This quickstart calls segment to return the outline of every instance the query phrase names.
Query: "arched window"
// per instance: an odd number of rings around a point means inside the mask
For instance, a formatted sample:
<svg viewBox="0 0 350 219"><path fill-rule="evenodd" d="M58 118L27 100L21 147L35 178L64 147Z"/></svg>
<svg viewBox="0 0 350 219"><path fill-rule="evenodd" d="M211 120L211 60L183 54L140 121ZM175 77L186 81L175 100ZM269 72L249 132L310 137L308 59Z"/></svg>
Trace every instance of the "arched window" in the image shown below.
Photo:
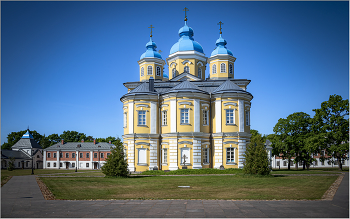
<svg viewBox="0 0 350 219"><path fill-rule="evenodd" d="M233 74L233 65L231 63L229 66L229 73L232 74Z"/></svg>
<svg viewBox="0 0 350 219"><path fill-rule="evenodd" d="M142 67L141 70L141 76L144 76L144 67Z"/></svg>
<svg viewBox="0 0 350 219"><path fill-rule="evenodd" d="M220 66L220 71L221 73L225 73L226 71L226 67L225 63L221 63Z"/></svg>
<svg viewBox="0 0 350 219"><path fill-rule="evenodd" d="M184 73L189 73L189 66L185 66L184 69Z"/></svg>
<svg viewBox="0 0 350 219"><path fill-rule="evenodd" d="M198 78L202 78L202 72L201 68L198 68Z"/></svg>
<svg viewBox="0 0 350 219"><path fill-rule="evenodd" d="M161 76L161 69L158 65L156 69L156 74L157 76Z"/></svg>
<svg viewBox="0 0 350 219"><path fill-rule="evenodd" d="M176 69L174 67L172 70L172 78L176 77Z"/></svg>
<svg viewBox="0 0 350 219"><path fill-rule="evenodd" d="M213 64L212 69L212 74L216 74L216 64Z"/></svg>
<svg viewBox="0 0 350 219"><path fill-rule="evenodd" d="M147 69L147 73L148 75L152 75L153 73L153 71L152 66L148 66Z"/></svg>

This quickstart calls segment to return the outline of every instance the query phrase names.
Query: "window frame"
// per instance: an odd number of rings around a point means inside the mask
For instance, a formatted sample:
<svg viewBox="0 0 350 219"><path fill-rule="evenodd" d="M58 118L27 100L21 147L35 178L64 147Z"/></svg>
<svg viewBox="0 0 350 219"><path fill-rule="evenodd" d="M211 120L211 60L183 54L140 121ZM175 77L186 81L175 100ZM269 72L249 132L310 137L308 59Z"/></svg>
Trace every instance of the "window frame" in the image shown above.
<svg viewBox="0 0 350 219"><path fill-rule="evenodd" d="M212 67L212 74L216 74L217 72L216 64L213 64Z"/></svg>
<svg viewBox="0 0 350 219"><path fill-rule="evenodd" d="M63 153L61 151L59 154L60 158L63 158Z"/></svg>
<svg viewBox="0 0 350 219"><path fill-rule="evenodd" d="M145 76L144 75L144 67L141 67L141 77Z"/></svg>
<svg viewBox="0 0 350 219"><path fill-rule="evenodd" d="M162 113L162 126L167 126L167 110L163 110Z"/></svg>
<svg viewBox="0 0 350 219"><path fill-rule="evenodd" d="M184 73L190 73L190 69L189 66L184 66ZM189 71L186 71L187 70Z"/></svg>
<svg viewBox="0 0 350 219"><path fill-rule="evenodd" d="M69 153L66 153L66 154L65 158L69 158Z"/></svg>
<svg viewBox="0 0 350 219"><path fill-rule="evenodd" d="M90 153L91 152L87 152L86 154L86 158L90 158L90 155L89 157Z"/></svg>
<svg viewBox="0 0 350 219"><path fill-rule="evenodd" d="M250 114L249 110L247 110L245 111L245 115L246 119L245 117L246 121L246 126L250 126Z"/></svg>
<svg viewBox="0 0 350 219"><path fill-rule="evenodd" d="M153 75L153 66L149 65L147 67L147 75Z"/></svg>
<svg viewBox="0 0 350 219"><path fill-rule="evenodd" d="M47 167L50 167L50 162L47 162Z"/></svg>
<svg viewBox="0 0 350 219"><path fill-rule="evenodd" d="M138 126L146 126L147 122L146 114L146 110L139 110L138 113ZM141 119L145 121L141 121L140 119L140 116L143 118Z"/></svg>
<svg viewBox="0 0 350 219"><path fill-rule="evenodd" d="M57 158L57 153L53 153L53 158Z"/></svg>
<svg viewBox="0 0 350 219"><path fill-rule="evenodd" d="M57 163L55 161L53 164L53 167L57 167Z"/></svg>
<svg viewBox="0 0 350 219"><path fill-rule="evenodd" d="M226 125L234 125L236 124L235 117L235 109L225 109L226 111ZM231 124L231 120L228 119L232 117L232 121L233 120ZM232 110L232 116L230 115L231 113L230 113Z"/></svg>
<svg viewBox="0 0 350 219"><path fill-rule="evenodd" d="M102 151L100 154L100 158L104 158L104 153Z"/></svg>
<svg viewBox="0 0 350 219"><path fill-rule="evenodd" d="M75 158L75 153L73 151L72 156L72 158Z"/></svg>
<svg viewBox="0 0 350 219"><path fill-rule="evenodd" d="M175 78L176 76L176 68L173 68L172 71L172 78Z"/></svg>
<svg viewBox="0 0 350 219"><path fill-rule="evenodd" d="M202 70L199 66L198 69L198 78L202 79Z"/></svg>
<svg viewBox="0 0 350 219"><path fill-rule="evenodd" d="M162 164L167 164L168 162L168 155L167 152L168 154L168 149L167 148L163 148L162 153Z"/></svg>
<svg viewBox="0 0 350 219"><path fill-rule="evenodd" d="M99 153L95 152L94 153L94 158L98 158L98 155L97 154Z"/></svg>
<svg viewBox="0 0 350 219"><path fill-rule="evenodd" d="M147 166L147 148L137 148L138 152L137 156L138 155L137 165L140 166ZM144 151L145 155L144 154L145 158L145 163L140 163L140 156L141 158L140 153L140 151Z"/></svg>
<svg viewBox="0 0 350 219"><path fill-rule="evenodd" d="M229 74L233 74L233 65L231 64L229 64Z"/></svg>
<svg viewBox="0 0 350 219"><path fill-rule="evenodd" d="M86 163L86 168L89 168L89 163Z"/></svg>
<svg viewBox="0 0 350 219"><path fill-rule="evenodd" d="M47 158L51 158L51 153L49 151L47 154Z"/></svg>
<svg viewBox="0 0 350 219"><path fill-rule="evenodd" d="M156 68L156 76L161 76L161 69L158 65Z"/></svg>
<svg viewBox="0 0 350 219"><path fill-rule="evenodd" d="M220 73L226 73L226 64L225 63L221 63L220 66Z"/></svg>
<svg viewBox="0 0 350 219"><path fill-rule="evenodd" d="M203 164L210 164L209 148L203 148Z"/></svg>
<svg viewBox="0 0 350 219"><path fill-rule="evenodd" d="M127 128L127 112L124 112L123 114L123 118L124 120L123 119L124 127L122 128Z"/></svg>
<svg viewBox="0 0 350 219"><path fill-rule="evenodd" d="M190 117L189 108L181 108L180 111L180 123L181 125L185 124L187 124L185 125L190 124ZM185 116L187 113L187 123L185 117ZM185 112L186 111L188 112Z"/></svg>
<svg viewBox="0 0 350 219"><path fill-rule="evenodd" d="M235 159L235 148L233 147L227 147L226 150L226 164L234 164L234 165L236 164ZM233 157L232 159L232 155L233 153ZM231 161L228 161L229 160Z"/></svg>
<svg viewBox="0 0 350 219"><path fill-rule="evenodd" d="M203 110L202 114L202 118L203 126L208 126L209 125L209 121L208 116L209 118L208 114L209 110L205 110L207 109Z"/></svg>

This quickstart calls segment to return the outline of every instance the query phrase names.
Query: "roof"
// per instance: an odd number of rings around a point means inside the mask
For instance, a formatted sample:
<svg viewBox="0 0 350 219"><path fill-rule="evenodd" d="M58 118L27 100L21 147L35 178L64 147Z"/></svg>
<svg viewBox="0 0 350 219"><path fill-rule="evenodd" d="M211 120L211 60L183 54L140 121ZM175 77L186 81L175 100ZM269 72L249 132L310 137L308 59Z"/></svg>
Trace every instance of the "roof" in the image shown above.
<svg viewBox="0 0 350 219"><path fill-rule="evenodd" d="M35 148L42 149L42 147L32 138L22 138L10 148L14 149L18 149L31 148Z"/></svg>
<svg viewBox="0 0 350 219"><path fill-rule="evenodd" d="M28 129L27 132L21 137L24 138L33 139L33 137L30 133Z"/></svg>
<svg viewBox="0 0 350 219"><path fill-rule="evenodd" d="M162 59L161 55L156 50L157 47L155 42L154 42L151 37L150 40L146 45L147 50L141 55L140 59L147 58L157 58Z"/></svg>
<svg viewBox="0 0 350 219"><path fill-rule="evenodd" d="M221 37L221 33L219 38L216 42L216 46L217 46L211 54L211 56L217 55L220 54L230 55L233 56L232 52L228 49L226 47L227 42Z"/></svg>
<svg viewBox="0 0 350 219"><path fill-rule="evenodd" d="M31 157L21 151L7 150L3 150L2 148L1 153L1 158L4 159L8 159L14 157L12 158L19 159L31 159Z"/></svg>
<svg viewBox="0 0 350 219"><path fill-rule="evenodd" d="M181 29L180 27L179 34L180 38L172 47L170 51L170 54L172 54L179 51L188 51L193 50L204 54L202 46L198 43L199 42L194 41L193 37L194 33L192 28L187 26L187 22L185 20L185 24Z"/></svg>
<svg viewBox="0 0 350 219"><path fill-rule="evenodd" d="M192 92L208 94L210 94L205 91L204 91L197 86L192 83L189 81L183 81L183 82L174 87L165 93L169 93L184 92Z"/></svg>
<svg viewBox="0 0 350 219"><path fill-rule="evenodd" d="M244 90L237 85L231 81L230 80L226 80L225 82L221 84L218 88L213 91L212 94L229 93L245 93L251 95L250 93Z"/></svg>
<svg viewBox="0 0 350 219"><path fill-rule="evenodd" d="M122 96L121 98L128 96L143 95L141 94L148 95L157 95L157 90L156 92L153 88L153 91L150 91L149 88L149 83L150 82L146 81L142 83L134 89L128 93Z"/></svg>
<svg viewBox="0 0 350 219"><path fill-rule="evenodd" d="M96 144L95 144L92 142L65 142L63 145L60 143L55 144L43 150L56 150L54 151L61 150L77 150L81 151L86 150L110 150L111 147L115 148L115 145L107 143L108 142L96 142Z"/></svg>

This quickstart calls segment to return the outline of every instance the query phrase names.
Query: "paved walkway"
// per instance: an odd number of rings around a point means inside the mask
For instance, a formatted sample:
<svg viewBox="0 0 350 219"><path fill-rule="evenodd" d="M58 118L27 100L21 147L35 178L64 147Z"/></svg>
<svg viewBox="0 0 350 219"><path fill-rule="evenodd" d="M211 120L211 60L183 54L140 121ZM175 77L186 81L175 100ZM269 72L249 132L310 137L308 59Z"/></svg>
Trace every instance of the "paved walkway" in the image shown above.
<svg viewBox="0 0 350 219"><path fill-rule="evenodd" d="M85 218L92 217L110 217L114 218L123 217L132 217L136 218L145 217L166 217L177 218L181 217L202 218L207 217L211 218L228 217L248 218L265 217L275 217L282 218L287 217L298 218L349 218L349 173L346 173L332 201L237 201L215 200L117 200L85 201L49 200L44 199L34 176L15 176L6 184L1 188L1 217L12 217L21 218L28 217L32 218L43 217L65 217L74 218L81 217Z"/></svg>

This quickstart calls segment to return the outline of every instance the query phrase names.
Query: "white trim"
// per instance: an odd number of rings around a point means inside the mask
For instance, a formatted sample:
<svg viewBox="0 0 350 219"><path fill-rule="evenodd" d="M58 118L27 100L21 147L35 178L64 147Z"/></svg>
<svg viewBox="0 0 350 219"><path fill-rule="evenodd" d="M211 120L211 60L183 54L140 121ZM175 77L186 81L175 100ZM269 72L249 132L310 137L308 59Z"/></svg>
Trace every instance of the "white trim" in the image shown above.
<svg viewBox="0 0 350 219"><path fill-rule="evenodd" d="M194 99L194 132L200 132L200 105L199 101L201 100L198 99Z"/></svg>
<svg viewBox="0 0 350 219"><path fill-rule="evenodd" d="M216 127L216 133L220 133L221 132L222 118L221 100L215 100L215 111Z"/></svg>
<svg viewBox="0 0 350 219"><path fill-rule="evenodd" d="M176 66L173 68L176 68L177 63L176 62L172 62L169 66L171 69L174 64Z"/></svg>
<svg viewBox="0 0 350 219"><path fill-rule="evenodd" d="M153 66L152 65L148 65L147 68L147 75L153 75ZM149 67L151 67L151 74L149 74Z"/></svg>
<svg viewBox="0 0 350 219"><path fill-rule="evenodd" d="M131 134L133 133L134 119L133 121L134 117L133 119L134 115L134 106L133 102L129 102L129 120L128 118L129 122L129 133L127 134Z"/></svg>
<svg viewBox="0 0 350 219"><path fill-rule="evenodd" d="M192 106L192 103L190 102L178 102L179 107L181 105L188 105ZM196 99L195 98L195 100L196 100Z"/></svg>
<svg viewBox="0 0 350 219"><path fill-rule="evenodd" d="M201 65L200 67L204 66L203 62L199 61L197 63L198 66Z"/></svg>
<svg viewBox="0 0 350 219"><path fill-rule="evenodd" d="M143 104L138 104L137 103L136 108L143 107L149 108L149 105Z"/></svg>
<svg viewBox="0 0 350 219"><path fill-rule="evenodd" d="M157 125L157 106L156 102L151 102L150 117L150 132L151 134L155 134L158 132L156 131Z"/></svg>
<svg viewBox="0 0 350 219"><path fill-rule="evenodd" d="M177 122L176 117L177 114L176 99L171 99L170 102L170 129L171 127L170 132L174 132L178 131L176 129Z"/></svg>
<svg viewBox="0 0 350 219"><path fill-rule="evenodd" d="M239 115L239 132L244 132L244 126L245 128L244 119L244 100L239 99L238 101Z"/></svg>
<svg viewBox="0 0 350 219"><path fill-rule="evenodd" d="M237 103L231 102L227 102L223 104L224 106L233 105L233 106L237 106Z"/></svg>
<svg viewBox="0 0 350 219"><path fill-rule="evenodd" d="M193 64L191 61L187 60L186 60L182 62L183 65L187 64L185 63Z"/></svg>

